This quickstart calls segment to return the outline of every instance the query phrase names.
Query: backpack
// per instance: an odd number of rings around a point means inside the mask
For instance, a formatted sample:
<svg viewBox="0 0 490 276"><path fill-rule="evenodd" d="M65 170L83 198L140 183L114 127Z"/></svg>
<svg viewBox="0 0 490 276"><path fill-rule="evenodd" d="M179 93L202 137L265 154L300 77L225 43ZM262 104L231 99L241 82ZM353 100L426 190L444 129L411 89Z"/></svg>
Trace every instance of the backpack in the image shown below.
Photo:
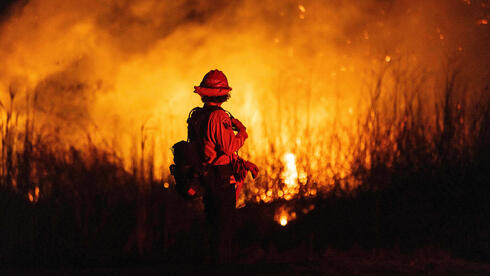
<svg viewBox="0 0 490 276"><path fill-rule="evenodd" d="M220 107L216 106L206 106L202 108L198 107L191 110L187 120L188 126L188 137L187 141L180 141L172 146L172 150L174 158L174 163L170 167L170 171L174 178L176 183L175 187L177 192L186 199L194 199L202 196L204 192L204 188L202 184L202 179L207 173L207 168L209 164L206 163L204 157L204 138L206 134L209 118L212 112L218 110L224 110Z"/></svg>

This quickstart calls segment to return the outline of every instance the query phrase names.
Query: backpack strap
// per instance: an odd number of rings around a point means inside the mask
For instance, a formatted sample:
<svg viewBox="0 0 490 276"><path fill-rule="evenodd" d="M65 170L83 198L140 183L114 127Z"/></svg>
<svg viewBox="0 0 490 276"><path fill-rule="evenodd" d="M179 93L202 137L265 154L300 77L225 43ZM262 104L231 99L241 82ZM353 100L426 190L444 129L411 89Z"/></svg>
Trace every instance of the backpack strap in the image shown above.
<svg viewBox="0 0 490 276"><path fill-rule="evenodd" d="M230 119L234 119L233 115L228 111L223 109L228 115L229 115Z"/></svg>
<svg viewBox="0 0 490 276"><path fill-rule="evenodd" d="M200 149L202 149L202 155L204 159L204 142L206 135L208 127L209 118L212 112L219 110L225 110L218 106L206 106L204 107L197 107L192 109L187 120L188 126L188 135L187 142L194 142L198 143Z"/></svg>
<svg viewBox="0 0 490 276"><path fill-rule="evenodd" d="M198 137L194 137L197 132L197 129L195 129L195 122L192 121L191 118L199 115L201 112L203 108L199 107L195 107L190 111L186 122L187 122L188 126L188 131L187 142L191 142L191 140L193 140L197 138Z"/></svg>

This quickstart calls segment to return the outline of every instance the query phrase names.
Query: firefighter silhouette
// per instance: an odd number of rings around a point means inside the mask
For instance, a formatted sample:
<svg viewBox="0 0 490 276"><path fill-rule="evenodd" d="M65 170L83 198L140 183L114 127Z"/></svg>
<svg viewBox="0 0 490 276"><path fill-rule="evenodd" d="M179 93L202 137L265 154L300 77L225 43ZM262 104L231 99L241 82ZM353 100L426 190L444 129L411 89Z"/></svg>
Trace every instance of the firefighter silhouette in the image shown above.
<svg viewBox="0 0 490 276"><path fill-rule="evenodd" d="M204 77L199 86L195 86L195 92L200 96L205 106L193 109L188 120L188 136L189 142L199 142L201 152L207 169L201 181L205 189L203 197L206 218L211 228L210 249L215 261L220 263L232 261L232 240L235 216L236 201L247 171L251 172L254 177L258 174L258 169L256 165L240 158L236 153L243 145L248 136L246 128L238 119L234 118L221 108L222 103L229 99L232 88L228 86L228 82L224 73L218 70L211 70Z"/></svg>

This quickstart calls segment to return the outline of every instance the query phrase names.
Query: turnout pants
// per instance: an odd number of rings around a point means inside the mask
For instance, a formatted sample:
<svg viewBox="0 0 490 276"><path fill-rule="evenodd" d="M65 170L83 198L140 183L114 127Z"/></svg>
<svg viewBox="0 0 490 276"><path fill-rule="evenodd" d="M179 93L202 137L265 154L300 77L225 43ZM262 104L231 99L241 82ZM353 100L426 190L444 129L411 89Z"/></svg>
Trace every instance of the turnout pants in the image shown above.
<svg viewBox="0 0 490 276"><path fill-rule="evenodd" d="M205 186L206 190L203 199L205 210L206 219L210 227L210 253L215 262L220 263L227 263L231 261L232 255L232 240L234 231L236 198L234 185L230 185L230 178L233 173L231 165L220 165L218 166L211 166L205 179Z"/></svg>

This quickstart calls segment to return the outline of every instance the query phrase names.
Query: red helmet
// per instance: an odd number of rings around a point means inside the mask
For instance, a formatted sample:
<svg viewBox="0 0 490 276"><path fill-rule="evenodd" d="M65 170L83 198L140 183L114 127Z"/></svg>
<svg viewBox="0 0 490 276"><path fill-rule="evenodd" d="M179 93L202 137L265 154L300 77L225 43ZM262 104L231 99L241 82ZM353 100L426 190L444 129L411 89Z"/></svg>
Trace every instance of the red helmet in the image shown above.
<svg viewBox="0 0 490 276"><path fill-rule="evenodd" d="M233 89L228 86L228 82L226 77L223 72L217 70L212 70L207 73L204 77L199 86L194 86L195 90L194 92L202 96L214 97L215 96L223 96L229 93Z"/></svg>

